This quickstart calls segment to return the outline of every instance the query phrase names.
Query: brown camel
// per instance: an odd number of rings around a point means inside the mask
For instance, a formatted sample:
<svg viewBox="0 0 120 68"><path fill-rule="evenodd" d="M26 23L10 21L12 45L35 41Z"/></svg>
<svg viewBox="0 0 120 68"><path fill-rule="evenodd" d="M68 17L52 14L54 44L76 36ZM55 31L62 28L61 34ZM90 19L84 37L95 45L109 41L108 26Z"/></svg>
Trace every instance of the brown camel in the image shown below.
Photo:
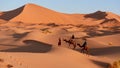
<svg viewBox="0 0 120 68"><path fill-rule="evenodd" d="M75 44L74 40L70 39L71 40L64 39L62 40L69 44L69 48L71 44L75 47L73 49L77 48L76 47L76 42Z"/></svg>
<svg viewBox="0 0 120 68"><path fill-rule="evenodd" d="M82 46L81 45L81 44L77 42L73 39L67 40L68 39L64 39L62 40L69 44L69 48L71 44L72 44L74 48L72 49L75 49L77 45L78 46L81 48L82 48L81 51L81 53L85 53L89 54L89 49L86 45L86 41L84 42Z"/></svg>

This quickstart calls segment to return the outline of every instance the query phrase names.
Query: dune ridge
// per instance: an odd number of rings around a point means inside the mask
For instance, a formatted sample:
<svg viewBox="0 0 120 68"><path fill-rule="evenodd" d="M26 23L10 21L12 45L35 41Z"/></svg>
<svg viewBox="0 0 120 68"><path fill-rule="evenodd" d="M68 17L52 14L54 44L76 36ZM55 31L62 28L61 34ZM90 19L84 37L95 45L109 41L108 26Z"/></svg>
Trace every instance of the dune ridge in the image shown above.
<svg viewBox="0 0 120 68"><path fill-rule="evenodd" d="M120 16L113 13L109 12L98 11L93 13L87 14L69 14L57 12L44 7L29 3L17 9L5 12L0 12L0 68L2 66L6 68L9 68L6 66L10 66L13 68L107 68L109 64L116 60L118 60L120 56L120 42L119 44L120 36ZM73 45L70 45L63 40L65 39L69 40L70 39L72 35L76 35L74 41L82 45L84 40L82 39L86 37L89 53L90 54L86 54L81 52L82 48L80 46L76 46L76 47L73 51ZM61 46L58 46L58 43L60 37L61 39Z"/></svg>
<svg viewBox="0 0 120 68"><path fill-rule="evenodd" d="M22 22L26 24L32 24L30 23L34 24L37 23L35 24L45 23L49 23L64 24L72 24L76 25L80 24L89 25L100 25L100 23L105 22L105 24L108 23L109 25L109 22L105 20L114 19L115 21L115 22L111 24L115 24L115 25L112 26L116 26L116 21L118 23L120 23L120 16L115 14L111 12L106 12L98 11L93 13L87 14L70 14L62 13L46 8L45 8L41 6L40 6L30 3L27 4L21 7L11 11L3 12L3 15L1 12L0 17L0 19L8 21L17 22Z"/></svg>

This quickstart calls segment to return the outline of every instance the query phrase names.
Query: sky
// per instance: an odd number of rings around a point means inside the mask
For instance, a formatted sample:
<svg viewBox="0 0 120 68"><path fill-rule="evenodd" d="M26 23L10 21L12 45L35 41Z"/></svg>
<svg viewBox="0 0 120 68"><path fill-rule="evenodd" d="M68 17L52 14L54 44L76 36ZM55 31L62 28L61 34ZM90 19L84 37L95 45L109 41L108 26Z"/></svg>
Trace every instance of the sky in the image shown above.
<svg viewBox="0 0 120 68"><path fill-rule="evenodd" d="M98 11L98 10L103 11L107 11L115 13L120 15L120 0L0 0L0 11L9 11L15 9L24 5L28 3L32 3L48 8L59 12L66 13L84 13L84 14L88 13L92 13Z"/></svg>

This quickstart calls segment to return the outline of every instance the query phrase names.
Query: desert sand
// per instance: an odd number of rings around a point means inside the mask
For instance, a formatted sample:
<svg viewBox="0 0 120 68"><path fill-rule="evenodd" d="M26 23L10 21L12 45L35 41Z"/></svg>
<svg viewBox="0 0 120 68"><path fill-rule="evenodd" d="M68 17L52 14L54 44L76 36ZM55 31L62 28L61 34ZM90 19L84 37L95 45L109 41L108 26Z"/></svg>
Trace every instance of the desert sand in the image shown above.
<svg viewBox="0 0 120 68"><path fill-rule="evenodd" d="M98 11L93 13L87 14L69 14L57 12L34 4L27 4L25 5L12 11L2 12L0 14L0 68L107 68L109 64L116 60L120 59L120 42L119 44L120 36L120 16L115 14L111 12L106 12ZM81 49L82 48L78 47L74 50L73 51L73 46L68 47L68 44L63 41L63 39L69 39L74 33L75 37L80 44L82 44L82 42L81 38L87 38L87 41L90 55L81 53ZM62 42L61 46L57 46L59 37L60 38L62 38Z"/></svg>

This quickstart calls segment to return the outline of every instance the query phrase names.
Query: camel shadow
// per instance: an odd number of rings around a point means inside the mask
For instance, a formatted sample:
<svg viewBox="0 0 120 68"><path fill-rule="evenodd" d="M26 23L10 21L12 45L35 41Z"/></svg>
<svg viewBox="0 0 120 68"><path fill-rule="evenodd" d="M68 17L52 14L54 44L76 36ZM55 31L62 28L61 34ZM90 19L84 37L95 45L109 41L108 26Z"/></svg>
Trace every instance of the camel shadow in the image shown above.
<svg viewBox="0 0 120 68"><path fill-rule="evenodd" d="M120 54L120 46L114 46L110 47L100 48L91 48L90 51L91 55L97 56L106 55L119 54Z"/></svg>
<svg viewBox="0 0 120 68"><path fill-rule="evenodd" d="M109 63L98 61L94 60L90 60L95 64L98 65L103 68L107 68L109 65Z"/></svg>
<svg viewBox="0 0 120 68"><path fill-rule="evenodd" d="M23 52L36 53L44 53L48 52L52 49L52 45L41 42L34 40L25 40L22 42L26 44L25 45L16 47L16 48L7 49L5 50L0 50L3 52Z"/></svg>

